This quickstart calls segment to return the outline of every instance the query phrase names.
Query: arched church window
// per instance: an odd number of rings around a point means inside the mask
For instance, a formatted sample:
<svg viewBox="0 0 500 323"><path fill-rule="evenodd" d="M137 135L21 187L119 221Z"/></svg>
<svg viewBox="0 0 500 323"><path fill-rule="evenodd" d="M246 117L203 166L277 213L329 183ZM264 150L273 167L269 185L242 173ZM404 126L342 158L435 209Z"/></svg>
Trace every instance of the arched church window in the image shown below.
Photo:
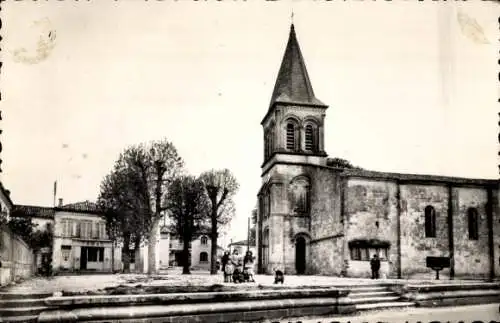
<svg viewBox="0 0 500 323"><path fill-rule="evenodd" d="M266 228L263 233L262 250L262 262L264 267L268 265L269 261L269 230L270 229Z"/></svg>
<svg viewBox="0 0 500 323"><path fill-rule="evenodd" d="M208 241L208 238L206 236L202 236L201 239L201 244L203 245L207 245Z"/></svg>
<svg viewBox="0 0 500 323"><path fill-rule="evenodd" d="M472 240L478 240L479 236L478 234L479 228L478 213L476 208L469 208L467 212L468 218L468 231L469 239Z"/></svg>
<svg viewBox="0 0 500 323"><path fill-rule="evenodd" d="M305 150L310 151L314 151L315 149L315 145L314 130L313 126L309 124L310 125L306 125L305 130Z"/></svg>
<svg viewBox="0 0 500 323"><path fill-rule="evenodd" d="M273 149L273 137L274 133L273 130L267 130L265 134L265 157L266 159L270 157L272 153Z"/></svg>
<svg viewBox="0 0 500 323"><path fill-rule="evenodd" d="M431 206L430 205L425 208L425 237L436 237L436 216L435 209Z"/></svg>
<svg viewBox="0 0 500 323"><path fill-rule="evenodd" d="M266 207L266 211L265 216L268 217L269 217L271 212L271 198L269 190L266 194L265 201Z"/></svg>
<svg viewBox="0 0 500 323"><path fill-rule="evenodd" d="M295 133L295 125L292 123L287 123L286 130L286 148L292 150L296 149L295 148L295 140L296 142Z"/></svg>
<svg viewBox="0 0 500 323"><path fill-rule="evenodd" d="M293 180L292 183L293 202L294 204L293 208L295 212L301 213L305 213L309 212L310 204L310 188L308 179L304 177L300 177Z"/></svg>

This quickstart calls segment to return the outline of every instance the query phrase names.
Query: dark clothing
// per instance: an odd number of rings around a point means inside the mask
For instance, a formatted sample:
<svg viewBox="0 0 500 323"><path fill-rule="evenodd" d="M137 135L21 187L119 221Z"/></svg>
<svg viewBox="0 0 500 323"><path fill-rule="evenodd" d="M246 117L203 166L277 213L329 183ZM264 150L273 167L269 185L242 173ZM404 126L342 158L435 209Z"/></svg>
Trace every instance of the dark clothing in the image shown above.
<svg viewBox="0 0 500 323"><path fill-rule="evenodd" d="M225 256L224 254L221 260L222 266L222 271L225 272L225 268L229 260L229 255L225 254Z"/></svg>
<svg viewBox="0 0 500 323"><path fill-rule="evenodd" d="M248 263L253 261L253 257L251 256L246 255L244 258L244 265L246 265Z"/></svg>
<svg viewBox="0 0 500 323"><path fill-rule="evenodd" d="M372 279L378 279L379 277L380 261L379 259L374 257L374 258L371 259L370 263L372 274Z"/></svg>

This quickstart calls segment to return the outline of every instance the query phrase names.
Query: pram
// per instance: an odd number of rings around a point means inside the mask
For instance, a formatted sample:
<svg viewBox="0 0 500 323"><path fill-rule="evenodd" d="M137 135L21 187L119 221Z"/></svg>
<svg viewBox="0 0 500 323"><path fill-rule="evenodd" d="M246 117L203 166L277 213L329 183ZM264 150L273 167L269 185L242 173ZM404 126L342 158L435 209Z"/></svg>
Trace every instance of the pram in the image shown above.
<svg viewBox="0 0 500 323"><path fill-rule="evenodd" d="M244 272L239 268L241 267L237 267L236 269L235 267L232 278L234 283L241 283L245 282L245 277Z"/></svg>
<svg viewBox="0 0 500 323"><path fill-rule="evenodd" d="M235 283L254 282L255 282L253 275L249 269L248 268L244 268L242 271L241 267L238 267L237 269L236 267L233 273L233 282Z"/></svg>

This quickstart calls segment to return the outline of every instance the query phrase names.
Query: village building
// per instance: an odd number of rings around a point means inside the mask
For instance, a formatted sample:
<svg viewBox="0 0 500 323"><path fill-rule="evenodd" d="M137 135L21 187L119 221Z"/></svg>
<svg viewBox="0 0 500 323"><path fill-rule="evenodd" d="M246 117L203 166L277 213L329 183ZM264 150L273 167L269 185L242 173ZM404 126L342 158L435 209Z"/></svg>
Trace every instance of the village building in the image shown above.
<svg viewBox="0 0 500 323"><path fill-rule="evenodd" d="M120 264L121 252L116 252L113 248L113 243L109 238L106 231L106 222L98 208L94 203L87 201L73 204L63 205L61 200L60 205L55 208L54 221L54 233L52 267L57 271L86 271L109 272L113 270L112 266L113 262L116 266L115 270L119 268ZM112 259L112 254L114 254L114 262Z"/></svg>
<svg viewBox="0 0 500 323"><path fill-rule="evenodd" d="M38 270L40 270L43 262L50 258L52 259L52 268L55 273L70 272L117 272L123 269L122 245L110 240L107 234L105 219L95 203L87 201L63 205L63 201L60 199L57 207L46 207L26 205L12 205L12 217L22 217L31 219L35 231L53 231L53 239L52 248L43 248L36 251L35 257ZM182 265L182 242L167 230L165 226L161 226L156 235L156 269L163 270ZM193 269L210 270L211 242L208 235L202 234L189 243L189 260ZM149 241L142 241L140 247L136 250L134 245L130 245L130 271L138 273L148 273L148 247ZM10 214L9 203L1 208L7 212L6 218ZM222 258L223 248L218 247L218 259Z"/></svg>
<svg viewBox="0 0 500 323"><path fill-rule="evenodd" d="M161 241L167 241L161 245L165 246L160 248L160 263L161 268L183 266L183 260L182 254L183 250L183 242L173 234L164 228L161 234L162 237ZM190 268L201 270L210 270L211 252L211 240L208 235L202 234L189 243L189 256L188 260L191 264ZM223 254L223 248L219 246L217 248L217 259L221 258Z"/></svg>
<svg viewBox="0 0 500 323"><path fill-rule="evenodd" d="M236 250L237 250L239 255L245 255L247 251L251 251L253 256L257 256L257 247L256 249L255 241L251 241L251 242L255 242L252 244L248 244L248 240L240 240L242 241L231 242L228 246L229 251L231 254Z"/></svg>
<svg viewBox="0 0 500 323"><path fill-rule="evenodd" d="M258 266L261 273L272 273L277 267L289 274L343 275L349 277L370 277L369 259L376 253L382 259L381 276L399 278L423 277L434 278L434 271L426 266L427 256L449 257L450 267L442 271L441 276L453 278L490 278L500 276L500 219L498 197L498 180L493 180L379 172L334 167L325 150L324 125L328 106L315 96L294 28L293 23L269 107L261 123L264 134L264 158L262 166L262 185L258 194L259 210L257 225Z"/></svg>
<svg viewBox="0 0 500 323"><path fill-rule="evenodd" d="M52 207L46 207L27 205L14 205L11 215L12 218L29 218L34 227L33 231L49 232L53 230L54 225L54 221L55 209ZM36 272L40 271L42 267L42 263L47 262L52 256L52 250L47 247L34 250L35 256Z"/></svg>

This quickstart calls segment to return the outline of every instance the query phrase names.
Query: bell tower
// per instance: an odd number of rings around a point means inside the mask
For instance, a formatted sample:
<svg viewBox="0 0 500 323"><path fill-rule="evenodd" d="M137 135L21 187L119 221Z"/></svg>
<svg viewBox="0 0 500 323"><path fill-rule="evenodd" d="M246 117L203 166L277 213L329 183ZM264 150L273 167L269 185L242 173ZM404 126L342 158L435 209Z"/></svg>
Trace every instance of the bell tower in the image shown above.
<svg viewBox="0 0 500 323"><path fill-rule="evenodd" d="M264 162L262 166L264 174L274 164L281 161L314 164L319 165L325 164L327 155L324 149L324 125L325 111L329 107L316 98L314 93L296 35L295 28L292 22L290 29L288 41L276 81L269 108L261 123L264 131Z"/></svg>
<svg viewBox="0 0 500 323"><path fill-rule="evenodd" d="M271 273L273 269L280 269L287 273L301 274L308 272L307 260L311 253L307 242L310 237L311 204L314 199L311 194L311 188L314 182L312 169L316 166L326 165L327 154L324 150L324 122L327 106L319 100L315 96L298 42L293 23L290 28L289 37L274 88L268 110L261 123L264 133L264 160L262 166L262 185L258 193L259 209L257 242L258 248L258 267L260 272Z"/></svg>

